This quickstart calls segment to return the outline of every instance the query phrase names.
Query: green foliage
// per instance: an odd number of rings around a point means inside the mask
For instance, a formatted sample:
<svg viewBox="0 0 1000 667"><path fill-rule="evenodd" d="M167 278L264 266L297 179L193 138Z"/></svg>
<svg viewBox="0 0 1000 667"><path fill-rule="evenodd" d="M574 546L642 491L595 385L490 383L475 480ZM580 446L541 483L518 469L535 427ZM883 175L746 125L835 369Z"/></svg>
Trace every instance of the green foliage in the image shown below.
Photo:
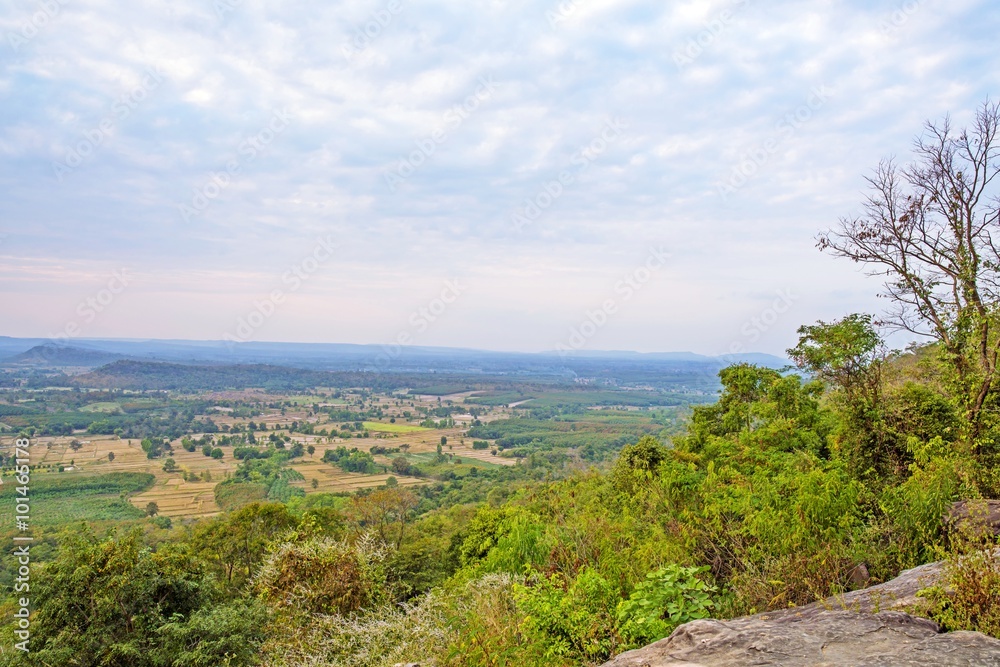
<svg viewBox="0 0 1000 667"><path fill-rule="evenodd" d="M522 626L530 641L538 645L545 658L564 657L582 658L588 661L605 660L621 645L613 611L620 598L617 589L596 571L585 567L570 584L559 574L537 577L527 585L514 585L514 596L519 612L525 615Z"/></svg>
<svg viewBox="0 0 1000 667"><path fill-rule="evenodd" d="M935 557L939 548L943 545L943 521L952 501L959 497L975 497L975 487L968 462L948 451L949 447L938 437L926 444L911 441L917 463L911 466L911 476L900 485L886 489L882 494L881 503L886 515L891 520L896 538L892 546L902 564L908 568Z"/></svg>
<svg viewBox="0 0 1000 667"><path fill-rule="evenodd" d="M498 509L483 507L477 513L462 536L458 552L460 563L480 572L502 572L517 573L523 571L525 567L542 566L547 554L545 539L545 527L539 519L523 509L515 507L506 507Z"/></svg>
<svg viewBox="0 0 1000 667"><path fill-rule="evenodd" d="M679 625L695 619L707 618L715 606L711 595L717 590L713 586L706 584L698 575L705 573L708 568L684 567L674 564L646 574L646 579L635 588L628 598L618 605L617 614L621 635L634 645L641 645L653 642L667 636Z"/></svg>
<svg viewBox="0 0 1000 667"><path fill-rule="evenodd" d="M657 473L662 463L667 459L668 450L654 438L646 436L633 445L629 445L623 448L615 464L612 475L616 488L625 493L631 493L635 492L637 485L642 485L649 482Z"/></svg>
<svg viewBox="0 0 1000 667"><path fill-rule="evenodd" d="M143 667L156 665L160 642L158 631L170 619L187 617L207 601L200 566L186 551L167 548L154 552L143 545L138 530L100 540L86 534L72 538L39 578L36 590L38 606L32 622L32 652L26 655L26 665L105 665L109 667Z"/></svg>
<svg viewBox="0 0 1000 667"><path fill-rule="evenodd" d="M963 630L981 632L1000 639L1000 551L997 538L988 531L983 531L969 524L958 527L947 557L943 581L939 585L920 591L918 595L928 599L930 603L929 615L947 631Z"/></svg>
<svg viewBox="0 0 1000 667"><path fill-rule="evenodd" d="M849 391L862 382L877 359L877 354L882 341L872 325L872 316L865 314L851 314L833 323L819 322L815 325L803 325L798 329L799 339L797 346L786 351L797 366L819 375L822 379Z"/></svg>
<svg viewBox="0 0 1000 667"><path fill-rule="evenodd" d="M253 503L263 501L267 499L270 488L269 484L248 482L231 484L221 483L214 488L214 496L217 503L224 511L232 511Z"/></svg>
<svg viewBox="0 0 1000 667"><path fill-rule="evenodd" d="M381 471L371 454L367 452L363 452L355 448L349 450L345 447L337 447L339 448L326 450L322 459L325 462L336 465L346 472L352 472L366 474L375 474Z"/></svg>
<svg viewBox="0 0 1000 667"><path fill-rule="evenodd" d="M268 615L265 607L251 600L241 600L231 603L204 607L197 610L187 619L179 615L158 629L159 642L156 651L159 665L174 667L249 667L259 664L259 652L266 638Z"/></svg>
<svg viewBox="0 0 1000 667"><path fill-rule="evenodd" d="M231 590L237 590L251 579L264 561L269 548L297 525L296 519L283 504L271 503L253 503L223 516L212 519L197 526L191 538L192 546L208 565L214 569L218 576Z"/></svg>

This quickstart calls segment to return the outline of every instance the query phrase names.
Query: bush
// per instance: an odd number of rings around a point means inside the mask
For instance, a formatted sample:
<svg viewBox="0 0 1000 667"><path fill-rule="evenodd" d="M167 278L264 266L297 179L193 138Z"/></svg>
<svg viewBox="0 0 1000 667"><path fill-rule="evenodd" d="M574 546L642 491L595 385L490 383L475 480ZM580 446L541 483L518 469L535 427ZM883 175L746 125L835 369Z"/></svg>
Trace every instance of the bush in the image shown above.
<svg viewBox="0 0 1000 667"><path fill-rule="evenodd" d="M684 567L672 564L648 574L645 581L636 586L629 598L618 605L617 615L622 635L635 645L644 645L666 637L678 626L689 621L708 617L714 605L711 596L717 590L697 577L708 568Z"/></svg>
<svg viewBox="0 0 1000 667"><path fill-rule="evenodd" d="M550 577L540 577L529 586L514 585L514 595L519 611L526 616L522 626L533 642L537 644L546 658L561 656L581 658L587 661L601 661L609 657L622 643L616 629L614 610L620 598L614 587L596 571L585 567L569 585L558 572Z"/></svg>
<svg viewBox="0 0 1000 667"><path fill-rule="evenodd" d="M262 600L277 611L295 614L350 614L375 605L385 598L385 582L382 564L385 554L373 539L363 538L352 544L327 538L313 539L303 543L284 543L266 560L256 579L255 588Z"/></svg>
<svg viewBox="0 0 1000 667"><path fill-rule="evenodd" d="M259 664L258 655L265 638L265 629L268 616L264 607L252 601L238 601L233 603L199 609L185 622L178 620L164 625L159 631L162 641L158 651L162 656L160 665L184 665L188 667L248 667Z"/></svg>
<svg viewBox="0 0 1000 667"><path fill-rule="evenodd" d="M1000 638L1000 549L995 538L963 532L956 540L947 559L943 581L937 586L921 591L917 594L930 600L929 615L947 631L963 630L976 631Z"/></svg>

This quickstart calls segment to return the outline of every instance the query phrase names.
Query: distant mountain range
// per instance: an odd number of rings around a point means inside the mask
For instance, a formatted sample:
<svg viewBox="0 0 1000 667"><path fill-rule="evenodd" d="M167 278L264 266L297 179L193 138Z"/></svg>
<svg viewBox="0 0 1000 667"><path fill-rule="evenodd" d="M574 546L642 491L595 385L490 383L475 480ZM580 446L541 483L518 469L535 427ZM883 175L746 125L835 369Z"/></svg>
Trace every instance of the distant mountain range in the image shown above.
<svg viewBox="0 0 1000 667"><path fill-rule="evenodd" d="M785 368L789 361L772 355L756 353L714 357L685 352L663 353L642 353L623 351L578 351L564 357L555 352L541 353L494 352L461 348L410 346L395 348L377 345L247 342L113 339L75 339L67 343L41 339L0 337L0 365L10 370L22 369L87 370L125 360L206 366L255 365L279 366L316 371L412 373L456 373L468 376L554 377L569 380L577 378L603 378L635 384L668 385L682 387L705 386L708 377L714 385L717 369L736 362L747 362L774 368Z"/></svg>

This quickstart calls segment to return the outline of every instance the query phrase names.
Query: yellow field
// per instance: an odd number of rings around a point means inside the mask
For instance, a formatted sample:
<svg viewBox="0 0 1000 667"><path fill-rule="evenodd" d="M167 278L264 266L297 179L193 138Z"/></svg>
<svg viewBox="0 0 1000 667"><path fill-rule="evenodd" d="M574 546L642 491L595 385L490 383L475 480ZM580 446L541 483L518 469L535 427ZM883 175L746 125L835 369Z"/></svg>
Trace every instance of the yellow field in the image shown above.
<svg viewBox="0 0 1000 667"><path fill-rule="evenodd" d="M150 490L131 497L131 502L142 510L150 502L156 502L160 514L174 518L202 518L217 514L219 509L214 500L214 488L217 482L186 482L179 476L159 478Z"/></svg>
<svg viewBox="0 0 1000 667"><path fill-rule="evenodd" d="M375 422L365 421L363 425L365 429L375 432L398 433L416 433L430 430L429 428L408 424Z"/></svg>

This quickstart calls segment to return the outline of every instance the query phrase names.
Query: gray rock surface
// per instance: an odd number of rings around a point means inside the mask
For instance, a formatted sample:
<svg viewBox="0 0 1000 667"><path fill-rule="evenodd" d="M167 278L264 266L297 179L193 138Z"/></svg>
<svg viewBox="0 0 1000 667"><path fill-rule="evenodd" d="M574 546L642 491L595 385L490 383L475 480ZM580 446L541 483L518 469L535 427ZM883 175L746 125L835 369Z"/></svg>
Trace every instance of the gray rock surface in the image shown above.
<svg viewBox="0 0 1000 667"><path fill-rule="evenodd" d="M924 602L916 596L917 591L939 582L944 570L943 563L933 563L906 571L889 582L805 606L774 611L728 621L708 620L693 621L680 627L669 637L644 648L622 654L602 667L735 667L739 666L822 667L846 666L867 667L1000 667L1000 641L979 633L967 632L941 633L934 622L899 611L920 609Z"/></svg>
<svg viewBox="0 0 1000 667"><path fill-rule="evenodd" d="M1000 500L964 500L953 503L947 517L947 521L955 528L968 527L975 532L984 531L995 536L1000 535Z"/></svg>
<svg viewBox="0 0 1000 667"><path fill-rule="evenodd" d="M607 663L604 667L737 667L760 666L803 667L896 667L1000 667L1000 641L978 633L968 632L939 633L936 623L900 612L866 614L848 611L830 611L816 607L797 615L787 615L767 620L759 616L736 619L731 621L701 620L688 623L679 628L668 638L644 648L624 654Z"/></svg>

